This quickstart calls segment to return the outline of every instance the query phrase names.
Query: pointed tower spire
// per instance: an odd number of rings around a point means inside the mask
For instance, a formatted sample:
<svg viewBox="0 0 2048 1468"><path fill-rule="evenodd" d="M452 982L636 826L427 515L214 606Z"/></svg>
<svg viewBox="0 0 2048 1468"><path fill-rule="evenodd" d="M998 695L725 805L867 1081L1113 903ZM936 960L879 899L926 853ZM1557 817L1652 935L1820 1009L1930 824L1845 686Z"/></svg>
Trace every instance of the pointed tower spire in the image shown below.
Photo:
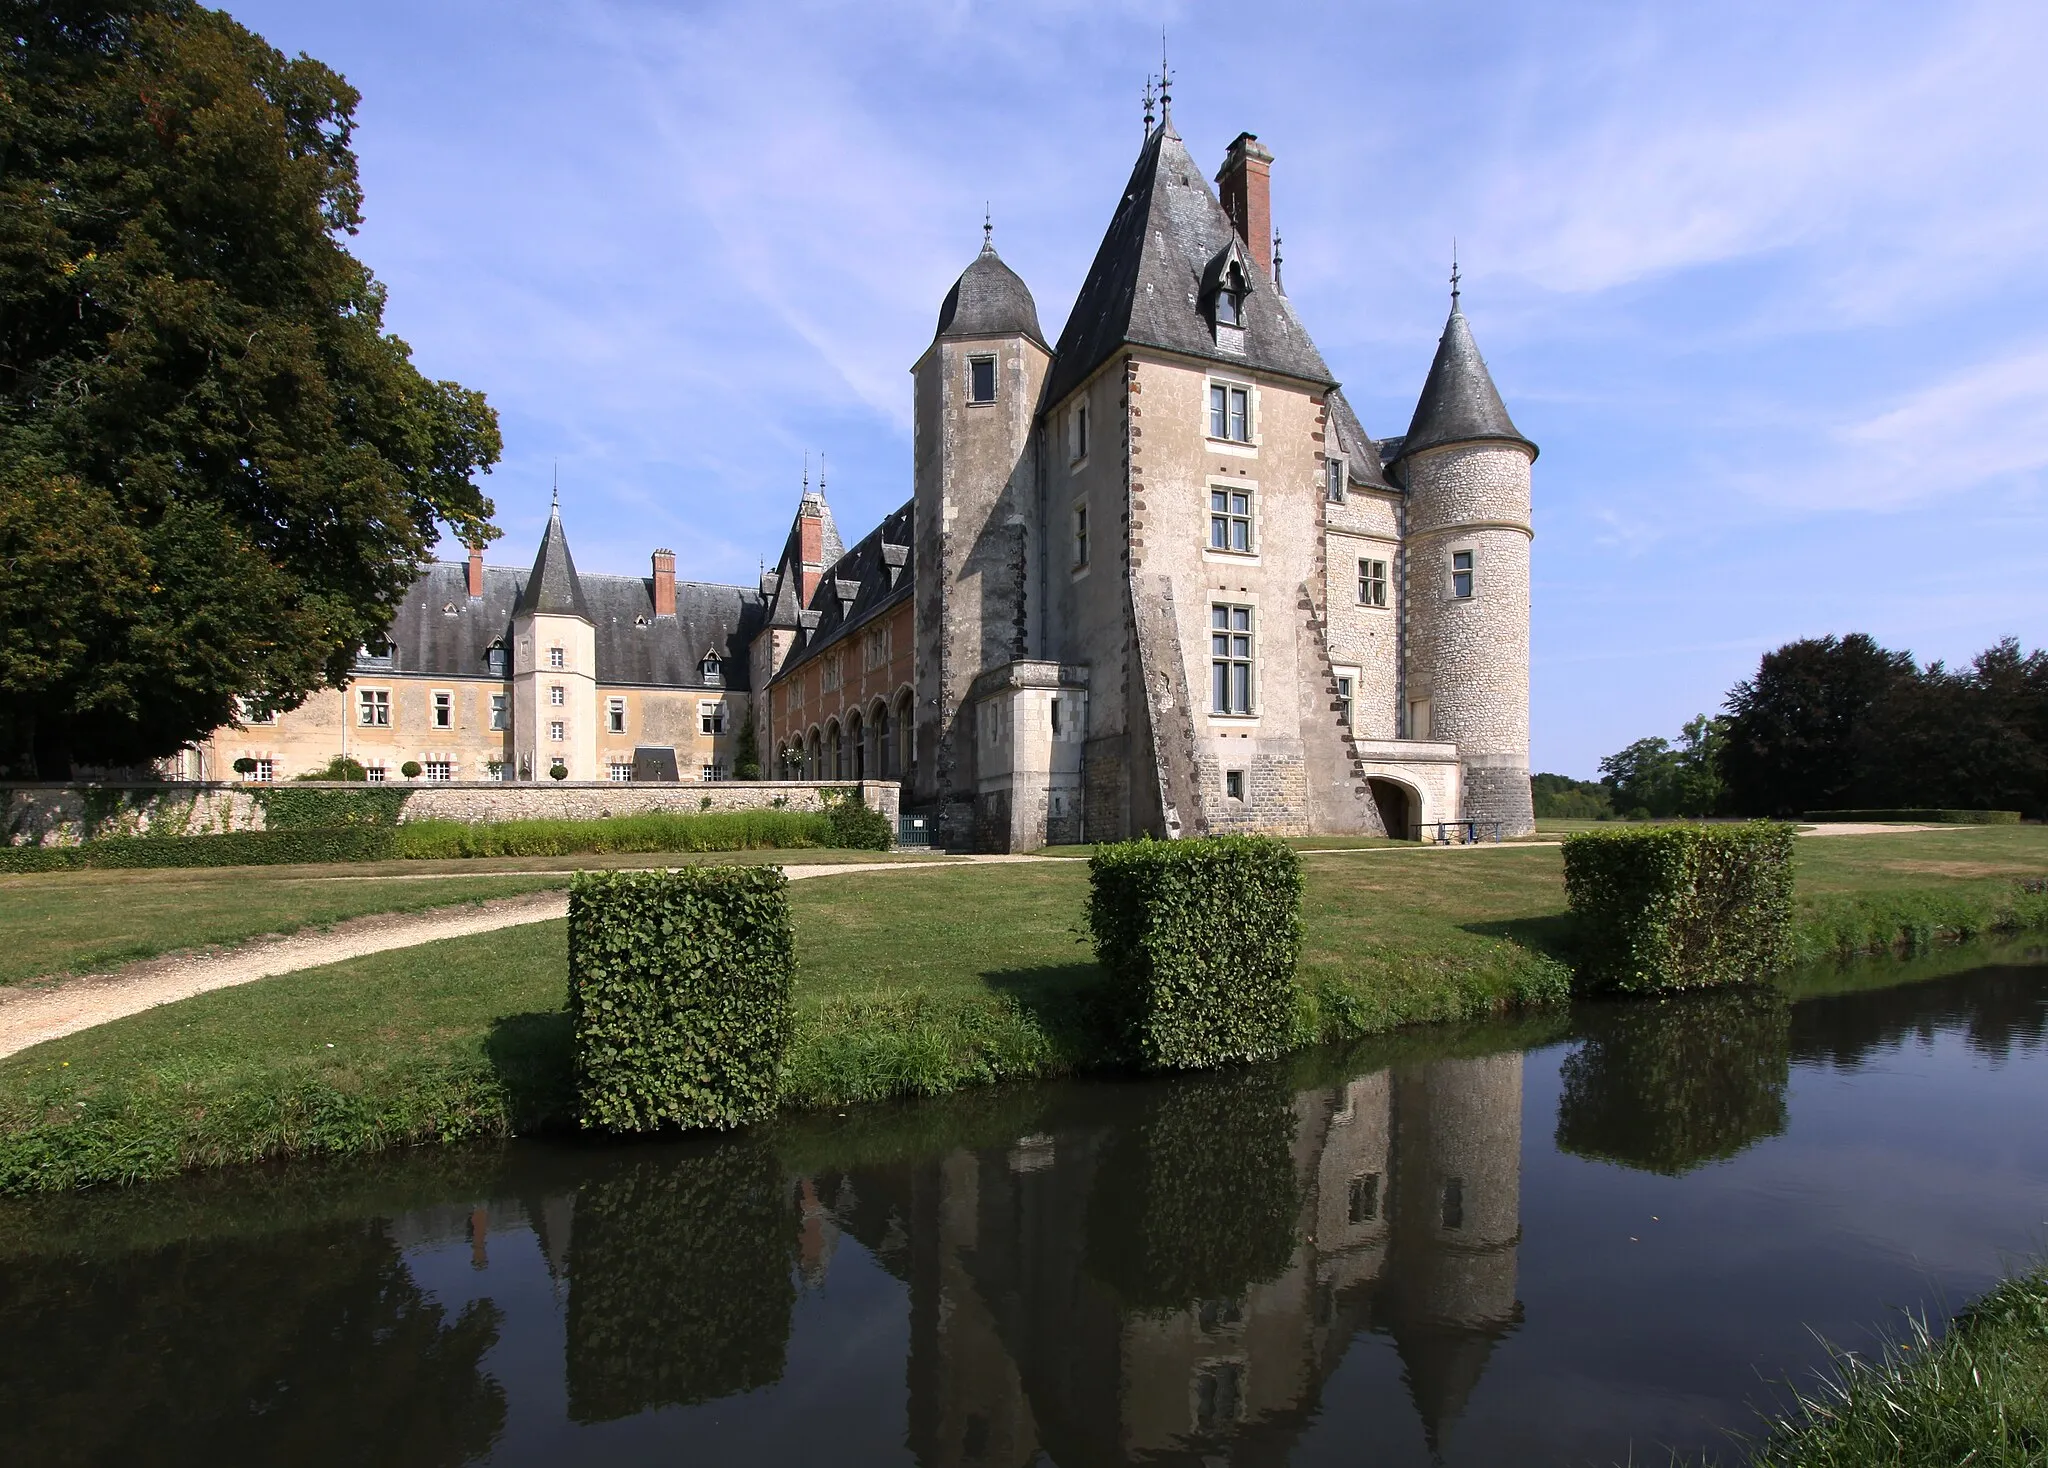
<svg viewBox="0 0 2048 1468"><path fill-rule="evenodd" d="M1460 442L1503 441L1526 446L1533 458L1538 449L1512 422L1459 305L1459 277L1454 266L1452 308L1410 426L1395 459L1405 459L1424 450Z"/></svg>
<svg viewBox="0 0 2048 1468"><path fill-rule="evenodd" d="M516 606L517 612L579 616L588 622L592 619L568 545L560 513L558 485L549 520L527 582Z"/></svg>

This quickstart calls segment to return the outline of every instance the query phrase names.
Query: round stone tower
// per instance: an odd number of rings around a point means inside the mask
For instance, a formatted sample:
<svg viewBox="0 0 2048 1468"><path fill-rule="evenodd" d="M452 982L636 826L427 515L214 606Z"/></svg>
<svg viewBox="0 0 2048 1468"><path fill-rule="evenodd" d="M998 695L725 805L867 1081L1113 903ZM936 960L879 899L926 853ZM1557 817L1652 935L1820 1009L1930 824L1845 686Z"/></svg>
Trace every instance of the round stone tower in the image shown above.
<svg viewBox="0 0 2048 1468"><path fill-rule="evenodd" d="M1501 823L1502 835L1522 835L1535 829L1528 765L1531 577L1531 466L1538 448L1514 428L1454 296L1452 310L1408 433L1390 465L1407 492L1405 544L1406 626L1404 731L1408 737L1455 743L1462 767L1462 816Z"/></svg>

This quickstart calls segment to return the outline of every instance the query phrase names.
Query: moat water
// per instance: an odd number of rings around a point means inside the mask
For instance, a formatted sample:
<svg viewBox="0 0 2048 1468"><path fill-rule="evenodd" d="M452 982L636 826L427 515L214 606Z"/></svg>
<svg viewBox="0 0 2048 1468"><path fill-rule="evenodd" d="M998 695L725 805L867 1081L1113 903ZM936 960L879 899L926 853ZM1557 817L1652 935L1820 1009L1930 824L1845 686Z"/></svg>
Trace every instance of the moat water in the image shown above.
<svg viewBox="0 0 2048 1468"><path fill-rule="evenodd" d="M1822 1339L1867 1350L1911 1308L1939 1318L2048 1243L2048 965L1983 967L1797 1001L1737 993L1420 1034L1229 1076L1021 1087L803 1120L715 1142L417 1152L371 1164L247 1173L0 1209L0 1461L19 1464L918 1464L922 1465L1597 1463L1736 1458L1731 1437L1826 1362Z"/></svg>

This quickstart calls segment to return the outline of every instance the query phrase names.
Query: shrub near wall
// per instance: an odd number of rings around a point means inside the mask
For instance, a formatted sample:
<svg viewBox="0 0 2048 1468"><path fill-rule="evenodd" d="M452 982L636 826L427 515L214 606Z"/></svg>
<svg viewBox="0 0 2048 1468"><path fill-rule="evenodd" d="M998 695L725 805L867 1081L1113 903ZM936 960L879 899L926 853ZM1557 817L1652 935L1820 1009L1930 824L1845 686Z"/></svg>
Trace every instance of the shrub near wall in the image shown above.
<svg viewBox="0 0 2048 1468"><path fill-rule="evenodd" d="M1098 959L1110 976L1112 1005L1123 1048L1133 1062L1147 1070L1195 1069L1276 1056L1289 1047L1297 1002L1296 967L1302 941L1300 860L1292 848L1266 837L1224 836L1166 842L1144 840L1098 847L1091 861L1090 921Z"/></svg>
<svg viewBox="0 0 2048 1468"><path fill-rule="evenodd" d="M776 1102L778 1075L793 1029L794 942L784 874L777 868L701 867L660 872L582 873L571 882L569 911L569 995L577 1111L580 1125L624 1133L668 1126L727 1128L766 1114Z"/></svg>
<svg viewBox="0 0 2048 1468"><path fill-rule="evenodd" d="M1582 947L1580 979L1591 986L1634 992L1654 992L1764 979L1790 960L1792 939L1792 848L1795 830L1790 824L1760 821L1718 826L1669 826L1582 833L1567 837L1563 850L1567 895Z"/></svg>
<svg viewBox="0 0 2048 1468"><path fill-rule="evenodd" d="M1804 812L1801 819L1815 823L1839 823L1843 822L2000 825L2021 823L2020 811L1969 809L1929 809L1824 810Z"/></svg>

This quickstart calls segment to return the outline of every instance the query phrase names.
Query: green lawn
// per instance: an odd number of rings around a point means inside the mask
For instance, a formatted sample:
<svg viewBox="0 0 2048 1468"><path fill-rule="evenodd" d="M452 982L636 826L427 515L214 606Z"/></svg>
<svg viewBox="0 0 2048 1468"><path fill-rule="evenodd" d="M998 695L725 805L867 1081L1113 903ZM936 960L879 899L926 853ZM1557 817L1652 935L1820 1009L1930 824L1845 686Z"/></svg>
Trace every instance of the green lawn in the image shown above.
<svg viewBox="0 0 2048 1468"><path fill-rule="evenodd" d="M169 1174L185 1167L295 1153L340 1152L559 1124L567 1114L566 925L554 922L426 945L204 995L41 1046L0 1063L0 1190ZM1109 1058L1091 1002L1100 984L1085 930L1086 864L1077 861L823 877L791 888L799 957L798 1032L785 1083L793 1105L839 1104L1084 1069ZM1564 998L1562 855L1554 846L1465 851L1343 851L1306 857L1303 1040L1344 1038L1423 1021L1463 1019ZM2038 828L1980 828L1957 834L1802 839L1798 846L1803 922L1832 902L1883 914L1935 899L1982 915L2023 876L2048 874L2048 833Z"/></svg>
<svg viewBox="0 0 2048 1468"><path fill-rule="evenodd" d="M904 859L876 853L832 849L800 852L759 851L707 854L618 854L214 869L94 870L0 876L0 928L10 940L0 952L0 988L60 974L93 972L179 950L226 945L372 914L398 913L566 886L565 870L682 865L695 862L866 862Z"/></svg>

